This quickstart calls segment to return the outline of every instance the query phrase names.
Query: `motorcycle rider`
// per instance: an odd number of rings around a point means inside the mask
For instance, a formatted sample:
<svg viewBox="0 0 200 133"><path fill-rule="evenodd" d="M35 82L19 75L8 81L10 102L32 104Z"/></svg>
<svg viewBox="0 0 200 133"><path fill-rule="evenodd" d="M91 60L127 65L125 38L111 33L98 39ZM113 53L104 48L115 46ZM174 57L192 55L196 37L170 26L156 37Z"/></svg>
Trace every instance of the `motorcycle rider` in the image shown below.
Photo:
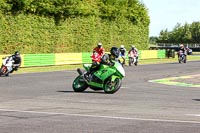
<svg viewBox="0 0 200 133"><path fill-rule="evenodd" d="M5 76L8 76L10 72L11 74L14 70L17 71L21 64L21 59L20 55L18 51L16 51L13 55L5 57L6 58L2 58L5 60L5 64L7 67L7 72L6 70Z"/></svg>
<svg viewBox="0 0 200 133"><path fill-rule="evenodd" d="M13 69L9 72L12 73L13 71L17 71L18 69L21 65L21 57L19 52L17 50L13 55L9 56L12 57L13 61L14 61L13 65Z"/></svg>
<svg viewBox="0 0 200 133"><path fill-rule="evenodd" d="M178 45L180 46L178 52L178 59L180 56L181 51L185 56L185 59L184 64L186 62L187 58L187 51L184 45L182 44Z"/></svg>
<svg viewBox="0 0 200 133"><path fill-rule="evenodd" d="M101 60L101 56L99 55L97 51L93 50L93 54L91 56L92 60L92 64L88 72L87 72L85 76L87 77L85 78L89 78L90 74L96 70L98 70L100 66L99 63L100 65Z"/></svg>
<svg viewBox="0 0 200 133"><path fill-rule="evenodd" d="M133 45L131 45L131 48L128 53L129 54L132 52L136 57L137 62L138 60L138 49Z"/></svg>
<svg viewBox="0 0 200 133"><path fill-rule="evenodd" d="M118 56L119 58L119 53L120 53L118 48L116 47L112 47L110 50L110 54L105 54L101 57L100 62L97 62L93 64L92 65L90 69L84 76L87 80L90 80L91 74L92 73L93 73L99 69L101 64L107 65L111 66L115 64L111 61L113 60L117 60Z"/></svg>
<svg viewBox="0 0 200 133"><path fill-rule="evenodd" d="M120 52L118 48L116 47L112 47L110 50L110 54L104 54L104 55L101 59L101 64L109 65L110 66L114 65L115 64L111 61L114 60L118 60L118 59Z"/></svg>
<svg viewBox="0 0 200 133"><path fill-rule="evenodd" d="M93 50L93 52L91 56L92 60L92 62L97 63L99 63L101 61L101 57L98 53L97 51Z"/></svg>
<svg viewBox="0 0 200 133"><path fill-rule="evenodd" d="M101 42L100 42L96 45L98 46L94 48L93 51L97 51L98 54L102 57L105 53L105 49L103 47Z"/></svg>
<svg viewBox="0 0 200 133"><path fill-rule="evenodd" d="M120 55L123 59L123 64L125 64L126 53L126 49L125 49L124 45L121 45L119 51L120 49Z"/></svg>

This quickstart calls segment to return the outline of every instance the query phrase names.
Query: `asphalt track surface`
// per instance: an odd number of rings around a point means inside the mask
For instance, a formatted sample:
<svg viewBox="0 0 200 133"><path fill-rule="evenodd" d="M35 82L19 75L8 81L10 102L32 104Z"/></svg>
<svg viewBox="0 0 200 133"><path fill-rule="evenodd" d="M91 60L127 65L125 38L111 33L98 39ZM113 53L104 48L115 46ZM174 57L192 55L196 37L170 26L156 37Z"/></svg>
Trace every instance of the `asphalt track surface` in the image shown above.
<svg viewBox="0 0 200 133"><path fill-rule="evenodd" d="M195 75L200 73L200 61L195 62L188 62L185 64L172 63L166 64L148 65L144 65L125 67L126 75L123 81L123 84L120 90L114 94L106 94L102 91L94 91L89 89L82 93L74 93L72 87L72 83L76 76L78 75L76 71L64 71L37 73L21 74L13 74L8 77L0 77L0 133L200 133L200 87L188 87L174 86L148 82L150 80L178 76Z"/></svg>

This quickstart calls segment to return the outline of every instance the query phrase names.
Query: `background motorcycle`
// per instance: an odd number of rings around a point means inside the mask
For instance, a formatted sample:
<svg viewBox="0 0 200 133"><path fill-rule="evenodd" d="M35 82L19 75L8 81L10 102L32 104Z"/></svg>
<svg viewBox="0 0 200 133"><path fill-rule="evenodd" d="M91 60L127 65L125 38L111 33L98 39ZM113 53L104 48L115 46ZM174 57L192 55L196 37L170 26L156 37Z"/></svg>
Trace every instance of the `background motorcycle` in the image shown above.
<svg viewBox="0 0 200 133"><path fill-rule="evenodd" d="M179 63L186 63L186 55L181 51L179 51L178 54L179 55L178 59Z"/></svg>
<svg viewBox="0 0 200 133"><path fill-rule="evenodd" d="M132 66L133 63L136 67L138 63L137 57L138 56L131 51L128 55L129 59L129 66Z"/></svg>
<svg viewBox="0 0 200 133"><path fill-rule="evenodd" d="M77 76L73 82L72 86L74 91L77 92L82 92L86 90L89 87L94 90L104 90L105 93L113 94L119 90L121 86L123 77L125 76L125 72L121 64L117 61L112 60L113 64L114 65L110 66L101 64L99 69L91 74L91 76L90 80L87 80L84 75L85 74L88 72L84 72L84 73L78 68L77 70L79 74L79 76ZM91 64L83 64L83 68L84 67L86 71L89 71L91 66Z"/></svg>
<svg viewBox="0 0 200 133"><path fill-rule="evenodd" d="M125 57L120 54L118 58L118 62L122 65L123 68L125 65Z"/></svg>
<svg viewBox="0 0 200 133"><path fill-rule="evenodd" d="M13 65L14 61L12 60L12 56L11 58L7 57L3 58L1 59L3 59L2 64L0 71L0 76L4 76L2 75L6 76L9 76L9 74L13 69Z"/></svg>

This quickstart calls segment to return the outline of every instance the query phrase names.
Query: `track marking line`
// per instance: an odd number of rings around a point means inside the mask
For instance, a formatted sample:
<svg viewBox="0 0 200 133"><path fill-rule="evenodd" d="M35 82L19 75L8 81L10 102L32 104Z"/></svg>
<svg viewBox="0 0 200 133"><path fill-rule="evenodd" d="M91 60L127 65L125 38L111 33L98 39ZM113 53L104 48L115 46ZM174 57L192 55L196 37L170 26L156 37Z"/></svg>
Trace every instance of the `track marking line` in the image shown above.
<svg viewBox="0 0 200 133"><path fill-rule="evenodd" d="M130 88L126 86L122 86L121 88L125 88L123 89Z"/></svg>
<svg viewBox="0 0 200 133"><path fill-rule="evenodd" d="M179 79L184 79L193 78L200 77L200 74L196 74L198 75L190 75L186 76L174 77L164 78L160 79L150 80L148 82L158 83L168 85L180 86L185 87L198 87L196 88L200 87L200 84L193 84L181 82L173 81Z"/></svg>
<svg viewBox="0 0 200 133"><path fill-rule="evenodd" d="M191 116L200 117L200 114L187 114L185 115Z"/></svg>
<svg viewBox="0 0 200 133"><path fill-rule="evenodd" d="M144 118L124 117L107 116L99 115L95 115L79 114L73 114L63 113L49 112L45 112L31 111L15 110L4 109L0 109L0 111L11 112L26 113L40 114L53 115L62 115L69 116L84 117L100 118L110 119L114 119L127 120L145 121L163 122L181 123L199 124L200 124L200 121L196 121L184 120L178 120L162 119L156 119Z"/></svg>

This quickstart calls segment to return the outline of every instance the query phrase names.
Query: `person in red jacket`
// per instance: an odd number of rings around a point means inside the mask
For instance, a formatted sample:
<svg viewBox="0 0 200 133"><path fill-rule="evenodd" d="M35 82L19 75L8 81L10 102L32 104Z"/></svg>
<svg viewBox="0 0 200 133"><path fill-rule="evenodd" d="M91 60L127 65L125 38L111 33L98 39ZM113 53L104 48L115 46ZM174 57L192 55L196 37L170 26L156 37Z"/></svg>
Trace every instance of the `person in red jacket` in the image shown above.
<svg viewBox="0 0 200 133"><path fill-rule="evenodd" d="M100 54L96 53L98 52L94 50L91 56L92 60L92 63L99 63L101 61L101 57Z"/></svg>
<svg viewBox="0 0 200 133"><path fill-rule="evenodd" d="M92 64L88 72L84 75L87 80L89 80L91 77L91 73L92 73L97 70L98 70L100 66L101 58L100 54L95 50L93 50L93 52L91 56L92 62Z"/></svg>
<svg viewBox="0 0 200 133"><path fill-rule="evenodd" d="M96 51L102 58L103 54L104 56L105 50L102 45L103 44L99 42L97 45L98 46L94 48L93 51Z"/></svg>

